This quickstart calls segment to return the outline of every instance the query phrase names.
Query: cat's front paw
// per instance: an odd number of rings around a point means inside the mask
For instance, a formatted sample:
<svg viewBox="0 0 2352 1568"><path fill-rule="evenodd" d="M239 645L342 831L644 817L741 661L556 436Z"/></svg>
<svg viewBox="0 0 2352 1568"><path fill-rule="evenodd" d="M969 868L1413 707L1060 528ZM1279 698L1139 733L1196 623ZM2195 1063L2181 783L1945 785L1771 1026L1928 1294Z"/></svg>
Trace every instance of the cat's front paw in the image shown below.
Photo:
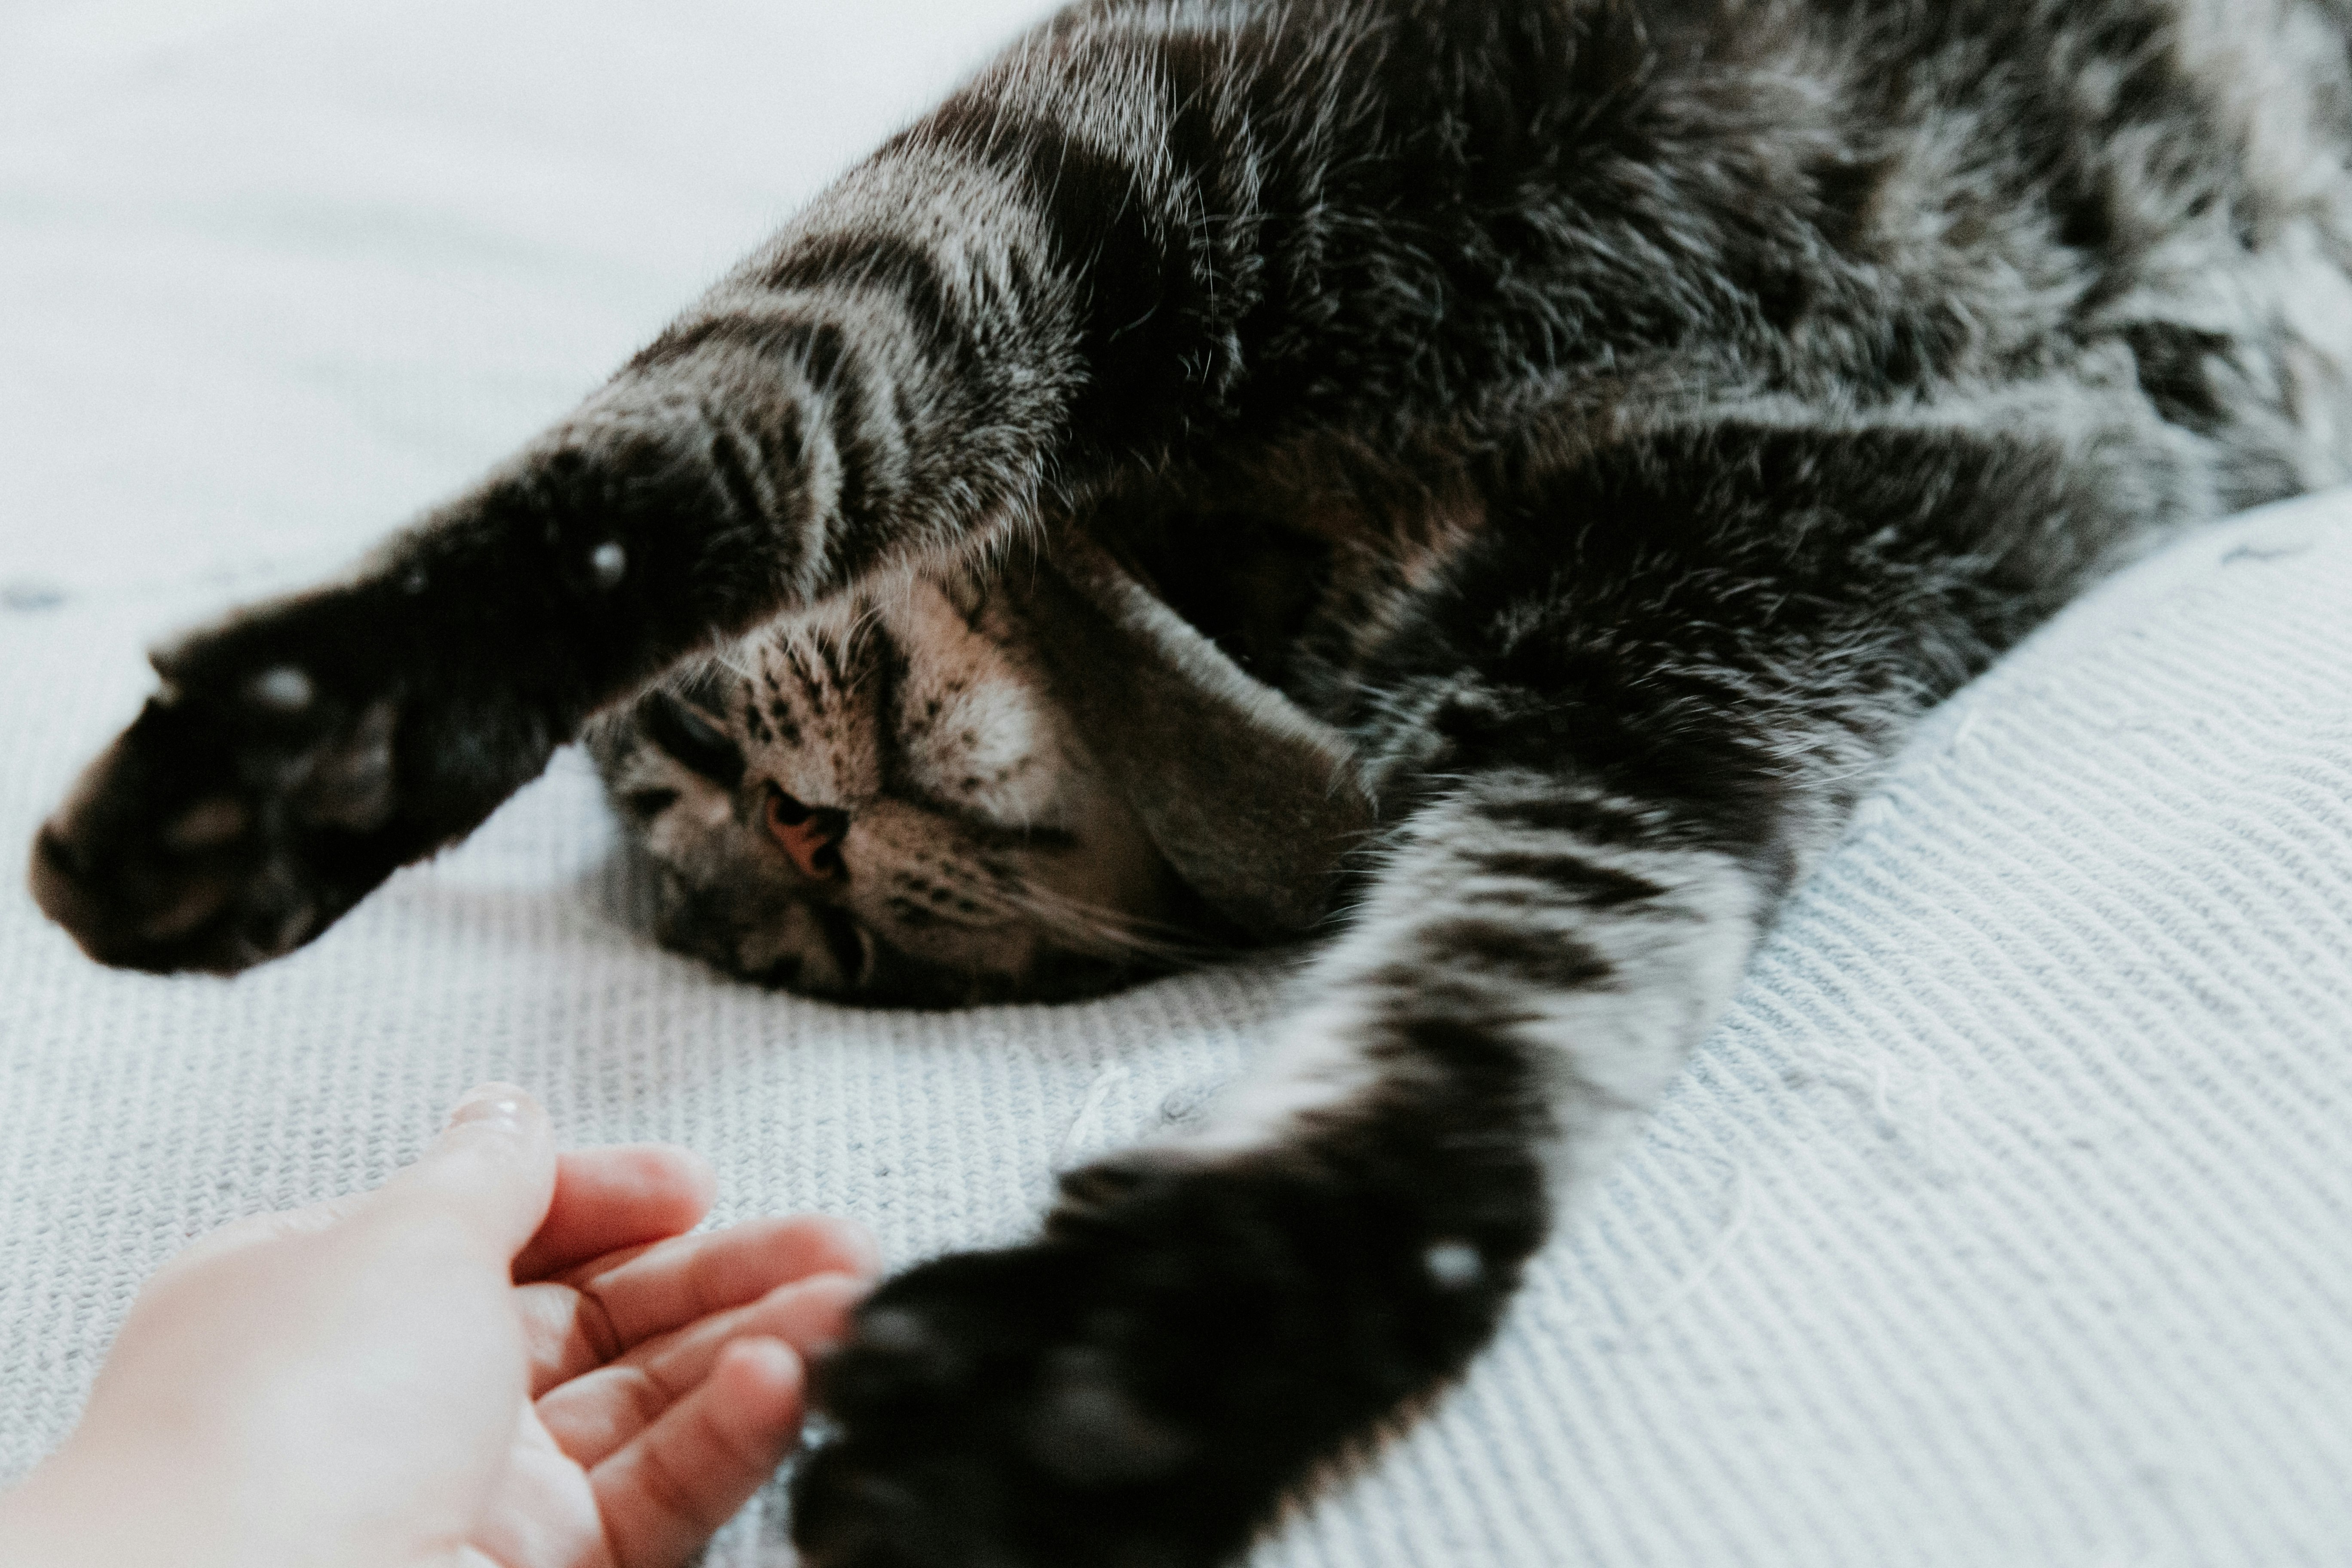
<svg viewBox="0 0 2352 1568"><path fill-rule="evenodd" d="M404 648L376 595L341 589L296 600L247 616L155 656L163 689L83 776L67 803L36 836L29 880L37 903L101 963L156 972L236 973L309 942L396 868L451 837L451 791L433 787L455 741L463 773L531 775L548 754L543 737L469 739L422 701Z"/></svg>
<svg viewBox="0 0 2352 1568"><path fill-rule="evenodd" d="M1453 1374L1487 1334L1516 1273L1515 1256L1483 1260L1475 1239L1431 1234L1421 1204L1303 1169L1193 1168L1131 1160L1077 1173L1044 1240L1012 1250L941 1258L888 1282L861 1312L852 1341L817 1371L816 1394L839 1434L808 1458L794 1484L794 1534L812 1568L1192 1568L1232 1560L1308 1468L1406 1400Z"/></svg>

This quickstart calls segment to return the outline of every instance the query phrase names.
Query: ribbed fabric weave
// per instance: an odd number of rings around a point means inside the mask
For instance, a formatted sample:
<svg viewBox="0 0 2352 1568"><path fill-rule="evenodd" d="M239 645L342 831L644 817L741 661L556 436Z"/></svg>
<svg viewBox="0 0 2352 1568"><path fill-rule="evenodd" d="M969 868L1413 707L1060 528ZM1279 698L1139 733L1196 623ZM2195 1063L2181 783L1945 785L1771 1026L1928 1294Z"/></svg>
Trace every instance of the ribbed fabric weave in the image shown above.
<svg viewBox="0 0 2352 1568"><path fill-rule="evenodd" d="M2261 514L2179 548L2103 592L1937 715L1780 923L1729 1015L1600 1201L1540 1260L1502 1342L1438 1413L1294 1518L1266 1563L1344 1568L1425 1563L2153 1568L2352 1563L2352 494ZM868 1219L898 1259L1017 1235L1045 1199L1052 1169L1180 1116L1279 1016L1281 979L1265 969L1181 979L1088 1006L913 1016L855 1013L751 991L646 946L593 781L572 753L466 847L396 880L310 950L236 982L142 979L91 968L12 890L0 921L0 1475L23 1470L65 1427L137 1282L185 1238L234 1215L373 1184L415 1151L449 1099L486 1076L532 1085L572 1140L673 1138L718 1160L723 1216L821 1207ZM185 609L133 594L0 616L0 843L20 844L142 684L120 649ZM717 1563L776 1563L772 1510L742 1525Z"/></svg>

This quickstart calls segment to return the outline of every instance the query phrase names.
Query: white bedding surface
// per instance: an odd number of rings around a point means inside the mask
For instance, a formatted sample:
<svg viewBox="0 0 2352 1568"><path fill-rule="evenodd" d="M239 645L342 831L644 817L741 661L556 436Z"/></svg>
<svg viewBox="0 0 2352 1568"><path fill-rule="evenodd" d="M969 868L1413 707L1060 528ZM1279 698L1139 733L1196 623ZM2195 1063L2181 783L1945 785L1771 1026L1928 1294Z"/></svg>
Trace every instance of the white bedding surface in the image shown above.
<svg viewBox="0 0 2352 1568"><path fill-rule="evenodd" d="M1439 1411L1297 1513L1264 1554L1267 1565L1559 1564L1828 1568L2267 1568L2352 1563L2352 497L2279 508L2178 547L2093 598L1936 717L1775 931L1738 1000L1621 1172L1542 1258L1501 1343ZM21 0L0 16L0 855L13 858L74 772L143 694L142 643L260 585L330 566L562 408L772 219L1023 17L1023 5L418 3L329 9L258 0ZM408 873L303 954L232 984L100 973L0 883L0 1479L19 1473L65 1428L138 1279L185 1238L226 1218L375 1181L418 1146L441 1106L485 1075L531 1084L572 1139L677 1138L721 1165L721 1217L820 1206L867 1218L898 1260L1017 1234L1045 1199L1055 1163L1145 1131L1237 1068L1281 1011L1281 979L1266 969L1181 979L1085 1007L905 1017L850 1013L746 990L646 945L592 781L570 755L463 849ZM712 1555L730 1566L784 1563L778 1509L758 1505Z"/></svg>

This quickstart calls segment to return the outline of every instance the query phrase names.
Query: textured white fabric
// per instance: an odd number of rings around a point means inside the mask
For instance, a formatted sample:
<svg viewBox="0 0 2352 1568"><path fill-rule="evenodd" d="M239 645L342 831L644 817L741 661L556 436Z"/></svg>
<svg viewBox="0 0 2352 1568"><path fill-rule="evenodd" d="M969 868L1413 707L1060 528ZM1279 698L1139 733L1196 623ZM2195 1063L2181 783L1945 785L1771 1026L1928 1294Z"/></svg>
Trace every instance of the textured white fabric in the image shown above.
<svg viewBox="0 0 2352 1568"><path fill-rule="evenodd" d="M2352 1563L2352 498L2322 498L2184 544L2096 595L1936 717L1779 925L1734 1007L1621 1172L1542 1259L1502 1342L1455 1396L1298 1511L1264 1554L1268 1568L1502 1563L1819 1568L2285 1568ZM798 194L924 98L1024 7L454 3L323 8L247 1L22 0L0 16L0 855L8 856L144 689L141 643L262 584L327 564L553 414ZM87 966L8 879L0 896L0 1479L20 1473L67 1426L137 1281L185 1238L226 1217L373 1183L415 1150L449 1099L485 1075L531 1084L571 1139L676 1138L719 1162L722 1217L817 1206L869 1219L898 1260L1019 1232L1061 1163L1151 1128L1234 1070L1279 1011L1279 978L1264 970L1179 980L1089 1006L901 1018L758 994L647 948L590 780L569 756L461 851L404 875L310 950L236 983L125 977ZM712 1556L729 1567L784 1562L775 1509L757 1506Z"/></svg>

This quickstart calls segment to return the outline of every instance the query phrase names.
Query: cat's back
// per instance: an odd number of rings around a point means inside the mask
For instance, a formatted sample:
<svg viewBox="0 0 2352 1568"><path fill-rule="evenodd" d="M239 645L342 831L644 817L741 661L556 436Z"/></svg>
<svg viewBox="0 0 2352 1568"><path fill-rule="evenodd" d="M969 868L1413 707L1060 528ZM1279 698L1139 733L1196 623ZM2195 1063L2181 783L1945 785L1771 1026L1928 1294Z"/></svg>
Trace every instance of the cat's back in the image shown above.
<svg viewBox="0 0 2352 1568"><path fill-rule="evenodd" d="M1709 7L1717 67L1696 52L1682 68L1700 92L1710 68L1789 78L1814 94L1837 154L1811 176L1822 258L1811 296L1759 335L1821 391L1864 404L1999 397L2038 384L2145 402L2184 460L2210 474L2214 507L2231 509L2345 479L2352 447L2352 6L2308 0L1806 0L1801 5Z"/></svg>
<svg viewBox="0 0 2352 1568"><path fill-rule="evenodd" d="M1237 377L1229 405L1244 424L1446 422L1531 382L1615 400L1650 377L1677 398L1727 396L1756 388L1864 405L2046 375L2140 375L2167 416L2216 429L2242 413L2341 400L2328 384L2351 356L2352 5L2326 0L1339 0L1286 5L1197 0L1175 6L1100 3L1069 14L1048 52L1149 45L1154 67L1135 79L1168 95L1161 178L1183 185L1192 141L1218 140L1246 153L1247 188L1204 182L1171 203L1198 215L1193 269L1215 285L1155 295L1160 309L1196 311L1254 357L1210 372ZM2294 484L2336 478L2333 434L2304 434Z"/></svg>

